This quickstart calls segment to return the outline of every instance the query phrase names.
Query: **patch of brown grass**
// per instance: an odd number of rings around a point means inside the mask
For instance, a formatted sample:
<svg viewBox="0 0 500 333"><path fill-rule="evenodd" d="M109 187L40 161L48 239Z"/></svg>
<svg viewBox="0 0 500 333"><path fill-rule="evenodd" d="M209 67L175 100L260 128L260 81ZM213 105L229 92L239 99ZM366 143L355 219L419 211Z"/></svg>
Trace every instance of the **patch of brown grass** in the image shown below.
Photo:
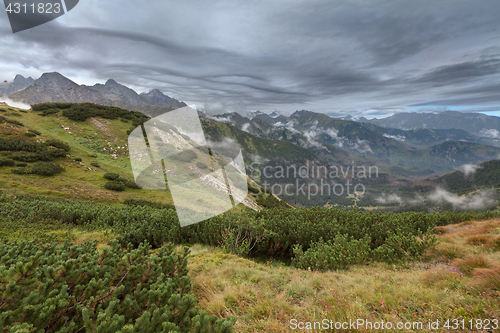
<svg viewBox="0 0 500 333"><path fill-rule="evenodd" d="M433 259L440 261L446 261L465 257L466 250L461 247L456 245L452 245L444 243L442 243L435 246L434 248L428 249L425 255L426 258Z"/></svg>
<svg viewBox="0 0 500 333"><path fill-rule="evenodd" d="M472 273L474 277L476 285L482 289L487 289L500 290L500 265L489 268L478 268L474 269Z"/></svg>
<svg viewBox="0 0 500 333"><path fill-rule="evenodd" d="M472 257L468 257L464 259L456 259L450 264L453 266L457 268L463 273L468 275L472 274L473 270L477 268L487 268L491 267L491 263L481 255L479 255Z"/></svg>
<svg viewBox="0 0 500 333"><path fill-rule="evenodd" d="M466 238L466 243L470 245L479 246L483 246L489 243L494 237L493 235L483 234L477 234Z"/></svg>
<svg viewBox="0 0 500 333"><path fill-rule="evenodd" d="M487 244L487 248L488 247L494 250L500 250L500 236L498 236L494 238L490 240L491 241Z"/></svg>
<svg viewBox="0 0 500 333"><path fill-rule="evenodd" d="M426 272L421 276L421 281L424 285L428 286L448 288L455 285L460 284L460 273L454 270L453 271L453 267L438 267L440 268L433 269Z"/></svg>

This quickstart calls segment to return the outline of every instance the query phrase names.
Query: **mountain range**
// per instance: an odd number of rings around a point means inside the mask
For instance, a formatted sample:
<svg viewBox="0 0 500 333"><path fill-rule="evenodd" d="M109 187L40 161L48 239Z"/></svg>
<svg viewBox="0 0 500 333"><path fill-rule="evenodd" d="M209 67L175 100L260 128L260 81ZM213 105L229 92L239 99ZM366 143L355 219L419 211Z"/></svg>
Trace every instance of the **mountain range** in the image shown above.
<svg viewBox="0 0 500 333"><path fill-rule="evenodd" d="M228 113L205 117L220 123L225 123L238 129L242 132L232 137L242 138L247 134L264 139L278 140L288 142L307 150L320 160L341 165L348 165L355 161L380 165L390 172L396 172L407 175L416 174L421 175L436 172L447 172L455 170L463 164L476 163L498 158L500 151L500 118L477 114L470 114L450 111L439 113L400 113L384 119L349 118L339 119L325 114L302 110L287 116L274 112L269 114L257 111L246 117L236 113ZM5 91L11 92L17 90L9 95L12 100L32 104L47 102L64 102L79 103L86 102L117 107L141 112L151 117L187 105L164 94L156 89L140 94L112 79L103 84L96 84L92 86L80 85L56 72L44 74L36 80L18 75ZM267 141L263 141L261 149L252 152L263 151ZM290 162L291 154L282 152ZM288 146L287 152L296 151ZM242 139L240 144L248 140Z"/></svg>
<svg viewBox="0 0 500 333"><path fill-rule="evenodd" d="M25 78L21 75L16 75L14 79L10 84L6 79L0 86L0 96L5 95L9 95L21 90L22 90L28 87L36 81L31 77Z"/></svg>
<svg viewBox="0 0 500 333"><path fill-rule="evenodd" d="M413 112L397 113L389 117L381 119L373 119L369 120L361 117L357 120L360 122L373 124L387 128L393 128L403 130L414 130L423 128L428 129L461 129L479 136L494 138L500 138L500 117L490 116L479 113L466 113L454 111L444 111L440 112L427 113L421 112Z"/></svg>
<svg viewBox="0 0 500 333"><path fill-rule="evenodd" d="M424 170L443 172L455 170L463 164L480 162L496 158L500 155L500 147L495 146L499 143L492 139L478 136L461 129L451 129L435 130L427 129L407 130L389 129L372 124L334 118L318 113L303 110L295 112L288 117L281 115L270 116L261 112L253 113L248 117L244 117L237 113L228 113L209 117L217 121L227 123L251 134L269 139L288 141L307 149L328 161L341 164L361 157L379 165L385 165L396 167L417 168L416 172L420 173Z"/></svg>
<svg viewBox="0 0 500 333"><path fill-rule="evenodd" d="M154 89L147 93L138 94L133 90L111 79L104 84L96 84L92 86L80 85L76 83L57 72L45 73L38 79L34 81L32 78L25 79L19 74L14 81L13 84L18 81L17 85L10 87L5 91L12 100L22 102L31 105L46 102L66 102L77 103L88 102L110 106L115 106L132 111L138 111L150 116L154 116L176 108L186 106L186 104L163 94L160 90ZM21 90L16 87L22 87L21 83L25 84ZM16 91L9 94L15 87Z"/></svg>

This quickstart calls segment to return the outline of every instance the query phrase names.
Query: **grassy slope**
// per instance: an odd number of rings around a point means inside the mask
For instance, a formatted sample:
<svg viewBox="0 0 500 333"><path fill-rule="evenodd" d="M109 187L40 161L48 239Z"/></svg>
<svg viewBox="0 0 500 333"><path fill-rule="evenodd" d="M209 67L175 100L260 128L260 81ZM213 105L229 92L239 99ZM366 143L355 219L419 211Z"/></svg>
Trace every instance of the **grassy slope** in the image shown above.
<svg viewBox="0 0 500 333"><path fill-rule="evenodd" d="M235 327L237 332L290 332L290 320L295 318L300 321L319 321L325 318L335 321L346 321L362 318L373 322L382 320L394 322L421 321L458 318L471 319L500 318L500 219L470 222L438 228L440 244L426 255L426 261L412 263L404 266L398 265L378 264L354 267L348 271L332 272L314 272L294 269L276 261L261 263L222 253L219 249L196 246L192 247L192 258L189 264L195 292L200 301L200 306L219 316L237 315L239 319ZM486 266L482 271L468 272L475 266ZM357 332L369 331L360 328Z"/></svg>
<svg viewBox="0 0 500 333"><path fill-rule="evenodd" d="M139 190L127 189L123 192L115 192L104 189L104 184L108 181L103 178L104 173L109 172L119 173L123 177L133 180L132 171L128 155L126 130L132 127L131 120L126 123L119 120L110 120L99 118L88 119L84 122L74 122L59 114L44 117L30 110L26 113L20 112L15 108L3 108L6 112L0 112L2 116L22 122L24 127L0 122L0 135L4 138L21 138L27 141L44 141L50 138L54 138L70 145L69 157L53 161L65 167L65 171L51 177L44 177L36 175L17 175L10 172L10 167L0 167L0 187L9 192L88 200L100 202L115 203L128 198L147 199L168 203L172 203L171 196L166 192L154 190ZM38 130L42 135L32 138L23 135L29 129ZM113 158L108 152L111 147L117 150L117 159ZM89 165L93 162L100 164L100 168ZM0 152L0 157L8 157L5 152ZM77 157L81 158L82 162L73 161Z"/></svg>
<svg viewBox="0 0 500 333"><path fill-rule="evenodd" d="M234 315L238 317L234 332L290 332L290 319L296 319L303 322L326 319L343 322L360 318L374 322L409 322L436 320L463 318L467 321L473 319L500 318L500 218L491 220L467 222L436 228L436 234L441 243L427 253L424 260L394 265L379 263L353 267L346 271L320 272L296 269L276 260L248 259L225 253L219 248L197 245L192 246L188 263L194 294L198 298L200 307L220 317ZM89 239L98 240L98 248L106 247L115 236L109 232L90 232L80 227L53 223L21 223L17 222L0 227L0 237L6 236L12 239L31 239L35 237L61 241L68 239L76 243ZM376 332L360 328L357 332ZM425 332L430 330L402 330L406 331ZM442 329L432 331L447 332ZM8 234L3 233L2 227Z"/></svg>

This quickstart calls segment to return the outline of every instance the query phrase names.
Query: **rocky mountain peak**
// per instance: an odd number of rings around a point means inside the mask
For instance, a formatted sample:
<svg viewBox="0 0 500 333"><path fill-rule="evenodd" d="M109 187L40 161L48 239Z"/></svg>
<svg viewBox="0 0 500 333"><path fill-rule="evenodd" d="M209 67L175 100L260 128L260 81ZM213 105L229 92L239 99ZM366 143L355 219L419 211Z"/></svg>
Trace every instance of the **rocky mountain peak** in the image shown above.
<svg viewBox="0 0 500 333"><path fill-rule="evenodd" d="M162 113L170 109L186 106L186 104L177 100L167 96L157 89L153 89L148 93L139 95L132 89L119 83L113 79L108 79L105 84L96 84L92 86L79 85L57 72L45 73L35 81L31 78L25 79L20 75L16 76L16 81L20 83L24 80L24 86L10 96L14 100L23 102L31 105L44 102L70 102L74 103L89 102L104 105L111 105L130 110L140 111L150 115L154 113ZM0 88L0 94L4 93Z"/></svg>
<svg viewBox="0 0 500 333"><path fill-rule="evenodd" d="M19 74L17 74L14 79L10 84L6 85L6 87L0 91L0 94L4 94L8 95L24 89L28 87L36 81L34 79L30 77L26 78Z"/></svg>
<svg viewBox="0 0 500 333"><path fill-rule="evenodd" d="M120 84L113 79L108 79L105 84L105 86L121 86Z"/></svg>

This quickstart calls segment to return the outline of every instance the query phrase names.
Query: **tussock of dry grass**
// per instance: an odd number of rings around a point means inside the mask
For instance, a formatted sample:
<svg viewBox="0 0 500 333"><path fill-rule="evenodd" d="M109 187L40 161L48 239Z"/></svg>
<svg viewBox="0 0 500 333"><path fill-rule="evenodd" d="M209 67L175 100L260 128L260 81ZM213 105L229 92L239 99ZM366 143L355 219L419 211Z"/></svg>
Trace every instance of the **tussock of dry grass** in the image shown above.
<svg viewBox="0 0 500 333"><path fill-rule="evenodd" d="M490 289L500 291L500 265L489 268L477 268L473 270L473 275L477 286L484 290Z"/></svg>
<svg viewBox="0 0 500 333"><path fill-rule="evenodd" d="M472 271L476 268L487 268L491 266L491 263L481 255L479 255L472 257L468 257L464 259L457 259L453 261L451 265L459 269L460 272L466 274L472 274Z"/></svg>
<svg viewBox="0 0 500 333"><path fill-rule="evenodd" d="M483 234L477 234L479 235L474 235L466 238L466 243L472 245L479 246L488 244L489 242L493 240L494 236L493 235Z"/></svg>
<svg viewBox="0 0 500 333"><path fill-rule="evenodd" d="M500 280L500 252L491 247L472 245L466 241L470 236L492 235L496 240L500 219L486 221L474 221L452 226L440 227L439 236L441 243L426 253L426 262L403 265L374 264L354 267L347 271L329 272L319 272L299 270L275 261L261 263L224 253L219 249L197 245L192 247L192 256L189 261L189 265L193 288L202 308L221 317L233 315L239 317L234 332L291 332L290 319L296 319L303 322L323 320L345 321L361 318L372 321L425 321L440 318L457 318L461 316L466 319L500 318L500 296L498 284ZM371 330L360 329L355 332L367 332Z"/></svg>

